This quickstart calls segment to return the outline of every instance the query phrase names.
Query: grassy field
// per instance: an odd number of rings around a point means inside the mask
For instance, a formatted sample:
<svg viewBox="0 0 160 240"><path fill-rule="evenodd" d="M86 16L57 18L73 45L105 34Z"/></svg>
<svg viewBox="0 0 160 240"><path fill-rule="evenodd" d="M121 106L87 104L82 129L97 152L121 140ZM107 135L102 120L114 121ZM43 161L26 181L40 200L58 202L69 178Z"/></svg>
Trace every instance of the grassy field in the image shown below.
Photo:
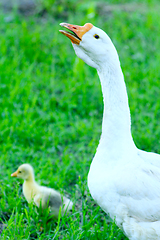
<svg viewBox="0 0 160 240"><path fill-rule="evenodd" d="M149 151L160 152L160 87L160 40L159 1L107 1L111 5L107 6L105 2L96 2L88 3L72 0L66 2L62 0L59 6L56 0L52 6L52 0L42 2L34 13L24 16L15 9L7 12L1 9L0 16L0 130L0 230L1 234L0 239L8 239L12 240L27 239L69 239L76 240L80 239L99 240L110 239L123 240L127 239L117 227L95 203L90 196L87 186L87 176L89 167L97 147L101 132L101 124L103 108L101 89L96 71L85 64L76 57L69 40L58 32L60 22L67 22L82 25L87 22L91 22L106 31L113 41L118 51L126 81L132 118L132 131L135 142L139 148ZM16 170L19 165L26 162L31 163L35 170L36 180L41 184L52 187L69 196L75 204L72 213L55 222L45 225L47 216L40 217L35 206L28 205L22 194L21 186L23 182L10 177L11 173ZM39 225L42 221L44 228L41 232Z"/></svg>

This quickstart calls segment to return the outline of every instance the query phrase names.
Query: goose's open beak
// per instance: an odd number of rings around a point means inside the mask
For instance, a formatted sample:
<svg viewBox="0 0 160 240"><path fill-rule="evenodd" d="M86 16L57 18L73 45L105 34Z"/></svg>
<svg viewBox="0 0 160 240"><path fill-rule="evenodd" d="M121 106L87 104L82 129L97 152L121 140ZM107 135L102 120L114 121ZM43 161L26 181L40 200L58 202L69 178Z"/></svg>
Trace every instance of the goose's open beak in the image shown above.
<svg viewBox="0 0 160 240"><path fill-rule="evenodd" d="M93 26L91 23L87 23L83 26L74 25L66 23L61 23L60 26L64 27L70 30L71 32L66 31L62 30L59 30L60 32L69 38L72 42L73 43L79 45L81 40L82 40L83 35L90 30Z"/></svg>
<svg viewBox="0 0 160 240"><path fill-rule="evenodd" d="M18 171L16 171L10 175L13 177L17 177Z"/></svg>

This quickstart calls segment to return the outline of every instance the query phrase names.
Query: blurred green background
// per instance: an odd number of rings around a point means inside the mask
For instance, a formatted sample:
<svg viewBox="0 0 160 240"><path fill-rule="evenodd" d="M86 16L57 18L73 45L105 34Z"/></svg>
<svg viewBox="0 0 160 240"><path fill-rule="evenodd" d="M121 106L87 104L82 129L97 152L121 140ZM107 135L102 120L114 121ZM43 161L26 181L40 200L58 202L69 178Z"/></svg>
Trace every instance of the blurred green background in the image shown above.
<svg viewBox="0 0 160 240"><path fill-rule="evenodd" d="M0 124L0 225L1 239L125 239L124 235L110 220L94 202L89 194L86 182L90 164L100 138L103 107L101 88L96 71L77 58L69 40L59 33L59 23L64 22L80 25L90 22L98 27L102 28L111 38L118 51L127 87L132 120L132 133L136 144L139 148L149 151L160 152L160 128L159 124L160 116L160 90L159 86L160 76L160 23L159 18L160 6L158 0L118 1L114 0L104 1L87 1L63 0L59 1L47 0L28 0L18 1L0 0ZM10 175L20 164L26 162L31 163L35 170L36 179L40 183L54 188L68 195L75 202L73 211L70 215L63 218L58 224L54 222L47 227L45 226L43 231L39 231L39 216L34 206L28 206L22 194L21 187L22 182L15 179L11 179Z"/></svg>

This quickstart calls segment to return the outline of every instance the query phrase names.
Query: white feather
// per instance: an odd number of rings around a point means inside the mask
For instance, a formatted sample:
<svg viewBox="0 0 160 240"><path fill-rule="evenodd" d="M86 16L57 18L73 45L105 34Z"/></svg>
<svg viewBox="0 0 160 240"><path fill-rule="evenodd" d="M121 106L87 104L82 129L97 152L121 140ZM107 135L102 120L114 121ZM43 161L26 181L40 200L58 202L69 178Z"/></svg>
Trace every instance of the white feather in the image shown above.
<svg viewBox="0 0 160 240"><path fill-rule="evenodd" d="M133 141L131 133L131 126L130 113L126 88L117 52L108 35L101 30L93 26L90 30L83 35L82 40L79 45L73 44L76 54L81 58L89 65L97 69L100 79L103 93L104 109L102 127L102 133L98 147L94 158L92 162L88 176L88 185L92 196L99 205L112 219L116 219L117 225L122 228L127 237L131 240L156 240L160 239L160 155L153 153L148 153L137 149ZM94 38L95 33L99 35L99 39Z"/></svg>

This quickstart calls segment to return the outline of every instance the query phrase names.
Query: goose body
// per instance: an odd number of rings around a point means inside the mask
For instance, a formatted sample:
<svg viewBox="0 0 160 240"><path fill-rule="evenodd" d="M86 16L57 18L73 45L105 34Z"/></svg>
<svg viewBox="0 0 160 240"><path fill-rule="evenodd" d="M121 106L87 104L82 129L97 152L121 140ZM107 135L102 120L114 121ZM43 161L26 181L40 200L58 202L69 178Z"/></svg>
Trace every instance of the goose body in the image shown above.
<svg viewBox="0 0 160 240"><path fill-rule="evenodd" d="M50 213L54 218L58 218L60 207L61 209L61 213L62 215L66 212L72 209L72 205L73 205L72 201L67 198L68 197L63 196L57 191L52 188L50 188L43 186L41 186L35 182L34 173L32 166L29 164L22 164L17 170L17 171L10 175L13 177L16 177L20 178L24 180L23 187L23 193L28 203L30 203L33 201L39 208L41 205L42 209L44 209L49 207L50 209Z"/></svg>
<svg viewBox="0 0 160 240"><path fill-rule="evenodd" d="M76 54L89 65L97 69L101 84L103 96L104 108L102 124L102 132L97 150L91 164L88 176L88 185L91 195L101 208L114 219L119 227L123 230L125 235L131 240L156 240L160 239L160 155L155 153L150 153L140 150L135 145L131 133L131 123L127 92L117 52L111 40L105 32L89 23L82 26L73 25L65 23L60 24L71 32L60 30L60 32L70 38Z"/></svg>

